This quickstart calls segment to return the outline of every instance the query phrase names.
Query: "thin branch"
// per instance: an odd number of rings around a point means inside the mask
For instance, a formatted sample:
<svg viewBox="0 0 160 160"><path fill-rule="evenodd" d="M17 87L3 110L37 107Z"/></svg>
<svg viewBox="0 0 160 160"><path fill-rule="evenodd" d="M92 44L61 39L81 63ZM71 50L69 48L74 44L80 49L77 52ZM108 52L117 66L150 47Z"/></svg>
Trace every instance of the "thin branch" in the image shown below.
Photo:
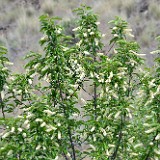
<svg viewBox="0 0 160 160"><path fill-rule="evenodd" d="M112 156L111 155L111 160L114 160L117 156L120 144L120 143L122 139L122 116L121 118L120 131L118 136L118 140L116 148Z"/></svg>
<svg viewBox="0 0 160 160"><path fill-rule="evenodd" d="M145 160L149 160L150 153L151 153L152 148L151 146L146 156ZM154 141L156 136L155 136L152 141L153 143Z"/></svg>
<svg viewBox="0 0 160 160"><path fill-rule="evenodd" d="M121 120L120 131L119 133L118 142L115 150L112 156L111 157L112 160L114 160L117 156L118 151L120 146L120 143L122 139L122 130L125 120L125 112L124 115L124 121L121 116ZM128 87L127 93L127 97L131 96L130 95L131 89L131 82L132 76L130 72L129 76Z"/></svg>
<svg viewBox="0 0 160 160"><path fill-rule="evenodd" d="M114 46L116 42L114 42L111 46L106 54L107 55L111 50Z"/></svg>
<svg viewBox="0 0 160 160"><path fill-rule="evenodd" d="M149 150L144 160L149 160L149 157L152 150L152 146L150 146ZM152 141L154 143L156 137L158 134L158 130L156 134L153 138Z"/></svg>
<svg viewBox="0 0 160 160"><path fill-rule="evenodd" d="M73 160L76 160L76 156L74 143L73 143L71 129L69 125L68 127L68 133L71 146L72 152L72 156ZM62 91L60 84L61 83L58 83L60 91L60 95L62 102L64 99ZM64 112L64 114L66 117L67 118L66 112L65 108L63 108Z"/></svg>
<svg viewBox="0 0 160 160"><path fill-rule="evenodd" d="M69 125L68 127L68 132L71 145L73 155L72 156L73 160L76 160L76 156L74 144L72 138L71 129Z"/></svg>
<svg viewBox="0 0 160 160"><path fill-rule="evenodd" d="M128 87L127 93L127 97L131 96L130 95L131 87L131 82L132 76L130 72L129 76Z"/></svg>
<svg viewBox="0 0 160 160"><path fill-rule="evenodd" d="M96 114L97 106L97 87L96 82L93 82L94 88L94 93L93 98L94 102L93 100L94 105L95 115L95 120L97 117L97 112ZM96 61L96 54L94 54L94 64ZM96 74L96 66L94 66L94 71ZM95 50L95 49L94 48L94 50Z"/></svg>
<svg viewBox="0 0 160 160"><path fill-rule="evenodd" d="M66 159L64 160L68 160L68 159L65 153L63 151L63 157Z"/></svg>
<svg viewBox="0 0 160 160"><path fill-rule="evenodd" d="M43 95L45 95L40 89L36 88L37 92L38 91ZM31 85L34 89L35 86L32 84Z"/></svg>
<svg viewBox="0 0 160 160"><path fill-rule="evenodd" d="M89 93L82 87L82 90L86 93L93 98L93 95Z"/></svg>
<svg viewBox="0 0 160 160"><path fill-rule="evenodd" d="M20 104L26 106L24 107L29 107L24 103L21 101L23 100L20 100L17 98L16 97L14 93L14 91L12 94L15 100L17 100Z"/></svg>
<svg viewBox="0 0 160 160"><path fill-rule="evenodd" d="M95 82L94 84L94 97L93 95L94 102L95 116L95 120L97 116L96 110L97 108L97 87Z"/></svg>
<svg viewBox="0 0 160 160"><path fill-rule="evenodd" d="M79 160L82 160L88 156L86 155Z"/></svg>
<svg viewBox="0 0 160 160"><path fill-rule="evenodd" d="M68 160L68 158L64 152L64 150L62 156L66 159L64 160ZM61 142L58 138L57 140L60 145L61 146L62 146Z"/></svg>
<svg viewBox="0 0 160 160"><path fill-rule="evenodd" d="M4 107L5 107L2 99L1 92L0 95L0 103L1 105L3 118L5 118Z"/></svg>
<svg viewBox="0 0 160 160"><path fill-rule="evenodd" d="M71 95L70 98L78 91L78 88L79 90L86 77L85 75L83 79L81 82L80 82L78 86Z"/></svg>

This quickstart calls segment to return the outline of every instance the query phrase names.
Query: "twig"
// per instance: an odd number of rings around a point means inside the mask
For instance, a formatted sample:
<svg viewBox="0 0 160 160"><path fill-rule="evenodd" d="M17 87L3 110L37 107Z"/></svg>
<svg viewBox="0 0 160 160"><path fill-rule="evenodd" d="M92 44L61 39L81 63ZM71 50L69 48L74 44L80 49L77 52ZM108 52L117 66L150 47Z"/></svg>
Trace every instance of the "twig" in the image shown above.
<svg viewBox="0 0 160 160"><path fill-rule="evenodd" d="M83 79L81 82L80 82L78 86L75 90L71 95L70 98L76 93L81 86L84 81L86 77L85 75Z"/></svg>
<svg viewBox="0 0 160 160"><path fill-rule="evenodd" d="M86 155L79 160L82 160L88 156Z"/></svg>
<svg viewBox="0 0 160 160"><path fill-rule="evenodd" d="M73 160L76 160L75 148L72 138L71 129L69 125L68 128L68 133L69 137L72 150L72 156ZM58 83L60 91L60 96L62 101L64 101L65 97L64 99L62 91L60 84L61 83ZM64 114L66 117L67 118L66 112L65 108L63 108L64 112Z"/></svg>
<svg viewBox="0 0 160 160"><path fill-rule="evenodd" d="M116 158L120 144L120 143L122 139L122 119L121 117L121 121L120 132L119 133L117 145L115 150L112 156L111 155L111 160L114 160Z"/></svg>
<svg viewBox="0 0 160 160"><path fill-rule="evenodd" d="M143 160L149 160L149 158L152 148L152 147L151 145L145 159ZM153 142L154 142L157 135L158 135L158 130L156 134L153 138L152 141Z"/></svg>
<svg viewBox="0 0 160 160"><path fill-rule="evenodd" d="M116 42L115 41L109 49L107 53L106 52L106 56L111 50L114 46Z"/></svg>
<svg viewBox="0 0 160 160"><path fill-rule="evenodd" d="M94 98L94 102L95 116L95 120L97 116L96 112L97 106L97 87L95 82L94 85L94 95L93 100Z"/></svg>
<svg viewBox="0 0 160 160"><path fill-rule="evenodd" d="M12 94L15 100L17 100L20 104L26 106L24 107L28 107L28 106L17 98L16 97L14 93L14 91Z"/></svg>
<svg viewBox="0 0 160 160"><path fill-rule="evenodd" d="M63 151L63 157L66 159L64 160L68 160L68 159L65 153Z"/></svg>
<svg viewBox="0 0 160 160"><path fill-rule="evenodd" d="M82 90L88 94L89 96L93 97L93 95L89 93L82 87Z"/></svg>
<svg viewBox="0 0 160 160"><path fill-rule="evenodd" d="M4 119L5 118L4 107L4 105L1 94L0 92L0 101L2 109L2 114Z"/></svg>
<svg viewBox="0 0 160 160"><path fill-rule="evenodd" d="M64 160L68 160L68 159L65 153L64 154L64 150L62 156L66 159ZM58 138L57 140L60 145L61 146L62 146L61 142Z"/></svg>
<svg viewBox="0 0 160 160"><path fill-rule="evenodd" d="M72 151L73 155L72 156L73 160L76 160L76 157L74 144L72 138L70 126L68 126L68 132L70 140Z"/></svg>
<svg viewBox="0 0 160 160"><path fill-rule="evenodd" d="M120 132L119 133L118 142L115 150L112 156L111 155L111 160L114 160L117 156L118 151L120 146L120 143L122 139L123 134L122 136L122 129L124 126L125 118L125 114L123 115L124 117L123 116L124 120L122 119L122 115L121 117ZM132 76L130 72L129 76L128 87L127 93L127 97L131 96L130 95L131 89L131 82Z"/></svg>
<svg viewBox="0 0 160 160"><path fill-rule="evenodd" d="M97 112L96 114L97 104L97 86L95 81L93 85L94 85L94 94L93 98L94 102L93 101L94 105L95 115L95 120L97 117ZM96 55L94 53L94 64L96 61ZM95 66L94 71L96 74L96 68Z"/></svg>

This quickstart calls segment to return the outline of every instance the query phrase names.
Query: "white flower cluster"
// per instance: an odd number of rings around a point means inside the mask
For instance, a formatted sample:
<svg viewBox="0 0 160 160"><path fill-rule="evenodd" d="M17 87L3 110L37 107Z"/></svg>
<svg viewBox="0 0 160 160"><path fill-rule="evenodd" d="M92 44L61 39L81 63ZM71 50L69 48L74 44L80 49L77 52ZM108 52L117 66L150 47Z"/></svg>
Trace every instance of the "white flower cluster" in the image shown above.
<svg viewBox="0 0 160 160"><path fill-rule="evenodd" d="M150 129L145 131L145 133L149 134L157 130L157 127L152 128Z"/></svg>
<svg viewBox="0 0 160 160"><path fill-rule="evenodd" d="M57 128L51 125L46 125L46 132L48 132L55 131Z"/></svg>
<svg viewBox="0 0 160 160"><path fill-rule="evenodd" d="M27 119L33 117L35 115L33 113L29 112L28 111L26 117Z"/></svg>
<svg viewBox="0 0 160 160"><path fill-rule="evenodd" d="M91 36L95 34L94 29L92 26L91 28L87 29L87 32L84 32L83 35L85 38L89 36Z"/></svg>
<svg viewBox="0 0 160 160"><path fill-rule="evenodd" d="M73 29L72 31L74 31L74 32L82 29L82 27L80 26L78 27Z"/></svg>
<svg viewBox="0 0 160 160"><path fill-rule="evenodd" d="M35 119L35 122L43 122L43 120L39 118Z"/></svg>
<svg viewBox="0 0 160 160"><path fill-rule="evenodd" d="M56 113L49 110L44 110L43 112L48 114L50 116L55 114Z"/></svg>
<svg viewBox="0 0 160 160"><path fill-rule="evenodd" d="M78 62L77 60L71 59L70 61L72 68L72 69L71 71L70 69L70 74L74 74L74 72L72 70L74 70L76 74L78 79L77 78L77 83L82 81L83 80L85 76L85 72L83 68Z"/></svg>
<svg viewBox="0 0 160 160"><path fill-rule="evenodd" d="M158 86L157 87L156 91L154 91L150 90L150 97L146 103L145 104L146 107L149 103L152 103L153 99L157 96L159 95L160 91L160 85ZM150 81L149 86L153 86L155 84L151 82Z"/></svg>
<svg viewBox="0 0 160 160"><path fill-rule="evenodd" d="M160 52L160 50L158 50L150 52L150 54L159 54Z"/></svg>
<svg viewBox="0 0 160 160"><path fill-rule="evenodd" d="M39 68L41 65L40 63L37 63L34 67L35 70Z"/></svg>
<svg viewBox="0 0 160 160"><path fill-rule="evenodd" d="M105 82L104 75L103 73L99 73L99 74L91 72L90 71L90 76L91 78L95 78L99 81L97 82L104 83Z"/></svg>
<svg viewBox="0 0 160 160"><path fill-rule="evenodd" d="M87 103L85 99L81 98L81 101L84 106L86 103Z"/></svg>
<svg viewBox="0 0 160 160"><path fill-rule="evenodd" d="M131 59L130 58L129 62L126 62L126 64L129 64L133 67L137 65L137 62L135 60Z"/></svg>
<svg viewBox="0 0 160 160"><path fill-rule="evenodd" d="M6 132L6 131L2 133L1 134L2 137L0 138L4 139L10 136L11 134L16 133L16 128L15 127L11 127L11 129L10 130ZM20 134L23 130L23 128L19 128L21 127L17 128L17 130ZM25 138L26 137L26 133L24 133L21 135Z"/></svg>
<svg viewBox="0 0 160 160"><path fill-rule="evenodd" d="M36 150L39 150L41 147L40 143L38 146L37 144Z"/></svg>
<svg viewBox="0 0 160 160"><path fill-rule="evenodd" d="M94 150L92 151L96 151L95 145L94 147L91 143L89 146L92 147L90 148Z"/></svg>
<svg viewBox="0 0 160 160"><path fill-rule="evenodd" d="M118 28L117 27L113 27L112 30L117 30Z"/></svg>
<svg viewBox="0 0 160 160"><path fill-rule="evenodd" d="M155 140L160 140L160 133L156 135L158 136L155 137Z"/></svg>
<svg viewBox="0 0 160 160"><path fill-rule="evenodd" d="M28 79L28 82L31 86L32 82L33 84L32 79Z"/></svg>
<svg viewBox="0 0 160 160"><path fill-rule="evenodd" d="M81 39L80 41L76 43L76 46L80 47L83 41Z"/></svg>
<svg viewBox="0 0 160 160"><path fill-rule="evenodd" d="M125 30L124 28L124 33L129 36L131 37L135 37L134 36L132 33L132 29L130 29L126 28Z"/></svg>
<svg viewBox="0 0 160 160"><path fill-rule="evenodd" d="M156 149L154 149L154 152L158 155L160 155L160 150Z"/></svg>
<svg viewBox="0 0 160 160"><path fill-rule="evenodd" d="M44 123L41 123L40 127L42 127L46 126L46 122L42 122Z"/></svg>
<svg viewBox="0 0 160 160"><path fill-rule="evenodd" d="M118 111L115 115L114 118L116 119L120 118L121 112L122 111Z"/></svg>
<svg viewBox="0 0 160 160"><path fill-rule="evenodd" d="M95 130L95 126L93 126L90 131L93 132Z"/></svg>
<svg viewBox="0 0 160 160"><path fill-rule="evenodd" d="M0 70L3 71L7 71L9 69L6 67L4 67Z"/></svg>
<svg viewBox="0 0 160 160"><path fill-rule="evenodd" d="M87 33L83 33L83 35L86 39L87 36Z"/></svg>
<svg viewBox="0 0 160 160"><path fill-rule="evenodd" d="M2 91L0 92L2 100L4 99L5 95L4 91Z"/></svg>
<svg viewBox="0 0 160 160"><path fill-rule="evenodd" d="M4 132L6 133L2 133L2 139L3 139L7 138L10 134L10 132Z"/></svg>
<svg viewBox="0 0 160 160"><path fill-rule="evenodd" d="M126 74L126 72L124 71L120 71L120 72L116 74L119 79L122 79Z"/></svg>
<svg viewBox="0 0 160 160"><path fill-rule="evenodd" d="M119 37L118 34L114 34L113 36L115 37Z"/></svg>
<svg viewBox="0 0 160 160"><path fill-rule="evenodd" d="M97 82L104 83L104 76L102 75L95 74L95 76L98 80L99 81Z"/></svg>
<svg viewBox="0 0 160 160"><path fill-rule="evenodd" d="M36 72L31 75L30 76L31 78L35 77L38 73Z"/></svg>
<svg viewBox="0 0 160 160"><path fill-rule="evenodd" d="M9 152L7 154L8 156L12 154L13 154L13 150L9 150Z"/></svg>
<svg viewBox="0 0 160 160"><path fill-rule="evenodd" d="M62 46L62 50L65 51L69 50L69 48L67 47Z"/></svg>
<svg viewBox="0 0 160 160"><path fill-rule="evenodd" d="M98 56L103 56L105 54L103 53L97 53Z"/></svg>
<svg viewBox="0 0 160 160"><path fill-rule="evenodd" d="M149 84L149 88L151 88L157 85L153 82L155 82L155 79L154 79L150 81Z"/></svg>
<svg viewBox="0 0 160 160"><path fill-rule="evenodd" d="M22 90L20 89L13 89L14 94L21 94L22 92Z"/></svg>
<svg viewBox="0 0 160 160"><path fill-rule="evenodd" d="M41 71L43 72L49 69L49 66L46 65Z"/></svg>
<svg viewBox="0 0 160 160"><path fill-rule="evenodd" d="M129 141L127 142L130 142L132 144L135 138L135 136L133 136L127 140Z"/></svg>
<svg viewBox="0 0 160 160"><path fill-rule="evenodd" d="M40 40L41 41L47 40L49 38L47 36L43 36Z"/></svg>
<svg viewBox="0 0 160 160"><path fill-rule="evenodd" d="M91 55L88 51L84 51L84 54L87 55Z"/></svg>
<svg viewBox="0 0 160 160"><path fill-rule="evenodd" d="M95 22L96 25L100 25L100 22Z"/></svg>
<svg viewBox="0 0 160 160"><path fill-rule="evenodd" d="M26 119L23 124L23 128L29 129L30 127L30 121L27 119Z"/></svg>
<svg viewBox="0 0 160 160"><path fill-rule="evenodd" d="M48 123L46 122L42 119L40 118L36 118L35 121L36 122L40 123L40 127L45 127L45 130L47 133L53 131L57 130L57 128L50 124L46 124ZM51 110L44 110L43 112L48 114L50 116L55 114L56 113L49 111ZM59 126L59 123L56 125Z"/></svg>
<svg viewBox="0 0 160 160"><path fill-rule="evenodd" d="M106 130L104 128L100 128L101 133L102 131L103 136L107 136Z"/></svg>
<svg viewBox="0 0 160 160"><path fill-rule="evenodd" d="M55 33L60 34L61 34L62 29L60 28L56 28L56 29Z"/></svg>
<svg viewBox="0 0 160 160"><path fill-rule="evenodd" d="M107 80L104 82L109 83L110 83L114 75L112 71L111 71L109 76Z"/></svg>
<svg viewBox="0 0 160 160"><path fill-rule="evenodd" d="M14 64L11 62L6 61L5 64L11 66Z"/></svg>
<svg viewBox="0 0 160 160"><path fill-rule="evenodd" d="M134 146L135 149L139 147L142 147L144 145L142 143L138 143L135 145Z"/></svg>
<svg viewBox="0 0 160 160"><path fill-rule="evenodd" d="M130 50L130 53L132 53L136 55L137 56L146 56L146 54L139 54L132 50Z"/></svg>
<svg viewBox="0 0 160 160"><path fill-rule="evenodd" d="M130 108L126 108L127 112L128 112L127 115L131 120L132 118L132 116Z"/></svg>

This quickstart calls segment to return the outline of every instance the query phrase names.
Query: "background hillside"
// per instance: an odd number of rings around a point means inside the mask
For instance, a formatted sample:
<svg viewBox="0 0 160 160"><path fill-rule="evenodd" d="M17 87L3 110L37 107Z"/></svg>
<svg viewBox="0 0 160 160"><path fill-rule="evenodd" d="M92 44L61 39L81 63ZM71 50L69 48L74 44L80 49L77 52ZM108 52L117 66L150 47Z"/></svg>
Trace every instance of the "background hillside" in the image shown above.
<svg viewBox="0 0 160 160"><path fill-rule="evenodd" d="M71 11L82 4L86 4L93 7L94 12L99 15L99 20L101 23L100 28L105 35L106 33L105 42L105 48L107 51L108 45L108 40L111 36L109 28L110 26L106 23L118 15L127 21L132 29L135 36L135 40L137 40L141 47L141 52L147 54L147 61L149 65L152 65L152 61L153 57L148 53L156 48L156 44L155 37L160 35L160 0L0 0L0 44L4 45L8 48L9 52L9 57L11 61L15 63L13 70L16 71L22 71L22 66L24 65L24 61L22 61L23 56L28 52L32 50L36 52L41 52L42 48L39 46L38 42L42 35L39 31L39 22L38 17L43 14L47 13L52 16L58 16L63 18L67 34L70 34L75 25L73 21L75 18L75 14Z"/></svg>

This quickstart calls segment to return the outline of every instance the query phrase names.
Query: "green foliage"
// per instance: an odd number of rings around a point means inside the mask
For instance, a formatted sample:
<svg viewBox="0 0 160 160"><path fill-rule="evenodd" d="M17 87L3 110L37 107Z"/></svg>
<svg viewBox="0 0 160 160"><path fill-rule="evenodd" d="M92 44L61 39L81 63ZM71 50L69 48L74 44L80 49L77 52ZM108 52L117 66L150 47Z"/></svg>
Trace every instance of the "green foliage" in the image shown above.
<svg viewBox="0 0 160 160"><path fill-rule="evenodd" d="M146 160L151 159L158 160L160 154L159 150L160 134L160 108L159 104L160 98L160 78L159 57L156 58L156 65L151 69L142 70L141 68L144 63L143 54L139 54L140 50L139 46L133 39L132 30L128 28L128 23L118 17L111 21L113 38L110 41L111 47L107 53L102 53L104 44L102 42L103 35L98 28L99 23L97 16L92 11L90 7L84 6L75 10L79 18L77 20L77 28L73 29L75 35L78 40L76 44L68 44L71 38L65 35L63 27L57 22L61 19L57 17L50 18L47 14L40 17L41 31L45 36L41 38L40 43L44 48L44 54L33 52L28 53L25 58L28 62L25 67L25 73L21 74L11 74L5 66L10 61L4 56L7 51L4 47L0 47L0 93L1 96L0 103L3 115L0 124L5 130L1 133L0 152L0 159L14 160L15 159L36 160L44 159L49 160L54 159L79 160L87 158L101 160L127 159L132 160ZM5 113L12 112L17 108L21 109L21 113L18 117L6 118ZM90 98L81 99L84 105L79 106L80 92L90 97ZM85 84L88 80L93 92L88 91L85 87ZM107 55L110 52L112 53L112 58ZM152 53L159 53L157 51Z"/></svg>
<svg viewBox="0 0 160 160"><path fill-rule="evenodd" d="M7 49L1 46L0 47L0 63L1 61L0 66L0 91L2 91L5 83L6 83L6 78L8 75L8 70L5 66L5 64L9 61L8 58L7 59L4 55L7 53Z"/></svg>

